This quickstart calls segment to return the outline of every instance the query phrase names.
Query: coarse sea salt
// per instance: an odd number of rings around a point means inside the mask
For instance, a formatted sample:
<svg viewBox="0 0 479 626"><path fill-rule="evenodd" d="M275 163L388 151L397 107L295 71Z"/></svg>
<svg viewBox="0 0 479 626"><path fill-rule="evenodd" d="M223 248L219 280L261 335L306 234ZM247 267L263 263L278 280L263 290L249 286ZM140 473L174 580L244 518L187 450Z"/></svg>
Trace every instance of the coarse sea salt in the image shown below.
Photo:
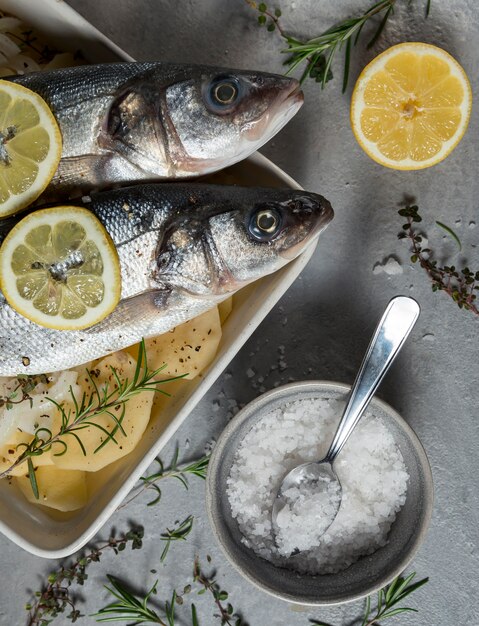
<svg viewBox="0 0 479 626"><path fill-rule="evenodd" d="M374 552L386 543L389 530L406 498L408 475L402 456L391 434L372 408L368 409L333 465L342 485L342 499L338 514L324 534L318 528L318 507L334 505L335 493L319 494L316 499L299 498L296 511L292 508L284 514L277 546L272 536L271 513L273 499L284 476L297 465L325 457L344 407L343 401L326 397L298 400L272 411L254 425L244 438L236 453L227 482L227 493L233 516L237 521L245 544L262 557L272 562L306 574L320 574L333 573L343 570L363 556ZM289 556L295 548L301 549L299 553Z"/></svg>

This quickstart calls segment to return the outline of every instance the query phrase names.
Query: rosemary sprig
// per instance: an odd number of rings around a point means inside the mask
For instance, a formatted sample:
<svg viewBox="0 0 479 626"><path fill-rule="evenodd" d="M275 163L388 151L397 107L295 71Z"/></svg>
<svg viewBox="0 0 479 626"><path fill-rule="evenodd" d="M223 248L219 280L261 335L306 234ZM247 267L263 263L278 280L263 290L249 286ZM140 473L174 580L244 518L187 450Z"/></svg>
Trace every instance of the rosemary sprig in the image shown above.
<svg viewBox="0 0 479 626"><path fill-rule="evenodd" d="M174 478L180 481L183 486L188 490L188 475L196 476L204 480L206 477L206 473L209 461L209 455L204 456L187 464L178 465L179 448L176 447L172 460L166 469L163 462L158 456L155 460L159 467L158 471L146 476L140 478L141 483L130 498L122 504L119 508L123 508L145 491L149 490L153 490L156 495L147 505L152 506L156 504L160 501L162 494L161 490L157 483L162 480L169 478Z"/></svg>
<svg viewBox="0 0 479 626"><path fill-rule="evenodd" d="M367 22L376 16L382 14L382 18L367 46L369 48L375 44L381 35L389 18L392 14L397 0L381 0L375 3L361 15L343 20L314 38L303 41L286 33L280 22L281 12L278 8L273 14L264 2L258 3L253 0L245 0L251 7L259 12L258 21L259 26L266 26L268 31L277 31L287 44L287 48L280 52L290 55L284 64L289 66L287 75L299 66L305 64L300 80L301 84L309 77L321 83L322 88L333 78L332 63L337 53L344 48L345 54L342 92L346 90L348 82L352 46L357 44L363 28ZM431 0L427 0L425 17L429 16Z"/></svg>
<svg viewBox="0 0 479 626"><path fill-rule="evenodd" d="M372 601L370 596L367 597L364 615L362 619L361 626L379 626L378 620L384 620L388 618L408 612L417 612L417 609L409 607L398 607L397 605L401 602L408 596L428 582L428 578L423 579L413 584L412 582L417 573L413 572L405 578L398 577L389 585L379 590L377 600L376 613L371 616L371 607ZM315 626L332 626L324 622L312 619L309 623Z"/></svg>
<svg viewBox="0 0 479 626"><path fill-rule="evenodd" d="M104 586L118 600L104 607L94 614L98 622L117 621L127 621L131 624L159 624L163 626L175 626L175 605L182 606L186 596L192 593L193 589L192 585L188 584L179 592L174 590L170 599L162 605L157 602L165 616L160 616L152 605L151 596L157 593L157 580L144 597L134 595L121 581L111 576L107 575L112 587ZM221 619L221 626L248 626L239 613L235 612L231 603L225 603L228 599L228 593L220 588L213 577L214 573L208 577L201 569L197 556L194 562L193 578L200 588L195 592L199 595L210 593L219 612L214 614L214 618ZM200 626L197 610L195 604L191 603L191 626ZM207 561L211 561L210 556Z"/></svg>
<svg viewBox="0 0 479 626"><path fill-rule="evenodd" d="M27 626L48 626L56 617L70 609L70 613L65 617L75 623L82 616L81 612L76 608L75 599L71 592L71 584L83 585L88 577L86 570L89 565L94 562L99 562L101 557L106 550L111 550L116 554L125 550L129 544L133 550L142 548L143 528L137 528L131 530L119 538L111 537L108 542L93 549L88 553L81 556L67 567L63 565L48 576L47 583L44 588L34 594L34 601L26 605L26 610L29 611Z"/></svg>
<svg viewBox="0 0 479 626"><path fill-rule="evenodd" d="M154 371L148 369L145 344L143 340L140 345L137 364L132 380L126 379L122 380L115 368L111 368L113 384L99 387L95 380L95 372L86 371L93 390L88 397L85 392L79 400L70 386L70 393L73 409L66 410L57 402L51 398L46 398L60 411L61 425L59 431L55 434L49 429L45 427L38 428L30 442L17 444L16 450L23 450L14 463L0 474L0 479L8 476L15 467L27 462L28 473L34 494L38 497L32 459L50 450L55 446L54 456L62 456L68 449L67 437L74 437L85 456L86 451L79 434L83 429L91 427L99 429L106 437L93 453L96 453L110 441L117 444L115 436L119 430L125 437L126 434L122 427L122 421L125 414L125 405L131 398L145 391L153 391L169 396L169 394L158 386L181 378L180 376L159 381L154 379L165 366L161 367ZM115 424L111 432L94 420L99 416L105 414L109 415ZM120 411L118 416L114 411Z"/></svg>
<svg viewBox="0 0 479 626"><path fill-rule="evenodd" d="M474 272L467 266L459 270L453 265L439 266L437 260L433 259L432 249L422 247L423 237L413 226L422 221L417 205L411 205L399 210L399 215L408 219L398 236L399 239L408 239L411 246L411 261L420 265L427 273L432 283L432 291L443 291L448 294L459 307L470 311L479 316L479 309L476 303L477 293L479 289L479 271ZM440 222L435 222L444 230L461 246L459 239L451 229Z"/></svg>
<svg viewBox="0 0 479 626"><path fill-rule="evenodd" d="M201 589L197 592L199 596L207 592L211 594L219 611L214 617L221 619L221 626L248 626L240 614L235 611L231 603L223 604L229 597L228 593L219 586L214 578L214 571L209 577L202 571L198 557L196 557L194 562L193 575L194 582L200 585ZM195 626L199 623L196 616L196 624L193 621L193 626Z"/></svg>
<svg viewBox="0 0 479 626"><path fill-rule="evenodd" d="M175 609L176 593L174 590L170 601L165 602L164 610L165 616L160 617L151 604L150 599L152 595L157 593L157 587L158 581L156 581L148 592L141 600L127 589L120 580L110 575L106 575L112 587L105 586L105 588L118 600L102 608L93 615L97 622L113 622L124 621L134 625L145 624L158 624L161 626L175 626Z"/></svg>
<svg viewBox="0 0 479 626"><path fill-rule="evenodd" d="M160 557L160 561L163 563L169 551L172 542L180 540L185 541L193 527L194 517L190 515L173 529L167 528L165 532L160 535L160 540L166 542Z"/></svg>

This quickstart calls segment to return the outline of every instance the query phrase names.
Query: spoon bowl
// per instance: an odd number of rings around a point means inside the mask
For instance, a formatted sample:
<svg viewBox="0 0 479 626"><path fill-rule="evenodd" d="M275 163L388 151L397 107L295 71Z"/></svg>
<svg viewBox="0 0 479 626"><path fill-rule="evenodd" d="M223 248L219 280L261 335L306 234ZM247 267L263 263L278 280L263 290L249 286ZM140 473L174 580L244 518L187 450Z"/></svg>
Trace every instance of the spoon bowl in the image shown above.
<svg viewBox="0 0 479 626"><path fill-rule="evenodd" d="M296 467L287 474L281 485L281 491L274 501L273 506L273 526L275 542L281 553L286 556L293 555L311 547L311 537L303 537L304 545L299 540L292 552L290 542L283 544L282 537L282 530L287 536L292 514L298 520L302 515L302 508L314 506L319 513L317 522L316 535L316 542L326 532L338 514L342 497L342 489L341 484L332 464L327 461L304 463Z"/></svg>

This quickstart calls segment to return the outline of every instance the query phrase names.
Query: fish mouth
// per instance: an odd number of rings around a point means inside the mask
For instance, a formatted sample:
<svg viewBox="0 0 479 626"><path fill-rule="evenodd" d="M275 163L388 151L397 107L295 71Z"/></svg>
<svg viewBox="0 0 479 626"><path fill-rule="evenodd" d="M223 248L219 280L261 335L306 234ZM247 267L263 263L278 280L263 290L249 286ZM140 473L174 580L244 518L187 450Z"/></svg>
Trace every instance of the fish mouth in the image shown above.
<svg viewBox="0 0 479 626"><path fill-rule="evenodd" d="M304 95L298 80L290 78L282 77L284 83L277 91L276 96L272 102L269 109L260 120L256 121L244 134L247 141L257 143L256 150L260 147L280 131L300 109L304 101Z"/></svg>
<svg viewBox="0 0 479 626"><path fill-rule="evenodd" d="M301 254L309 245L313 245L314 242L330 223L334 216L334 211L329 201L318 194L308 194L306 191L303 200L305 203L304 209L312 215L315 214L315 217L311 219L311 227L309 232L305 233L304 237L294 245L283 251L280 255L286 260L291 261Z"/></svg>
<svg viewBox="0 0 479 626"><path fill-rule="evenodd" d="M289 90L285 90L283 101L284 102L291 99L292 103L299 103L300 107L304 101L304 94L302 90L301 85L299 81L295 79L290 79L292 83Z"/></svg>

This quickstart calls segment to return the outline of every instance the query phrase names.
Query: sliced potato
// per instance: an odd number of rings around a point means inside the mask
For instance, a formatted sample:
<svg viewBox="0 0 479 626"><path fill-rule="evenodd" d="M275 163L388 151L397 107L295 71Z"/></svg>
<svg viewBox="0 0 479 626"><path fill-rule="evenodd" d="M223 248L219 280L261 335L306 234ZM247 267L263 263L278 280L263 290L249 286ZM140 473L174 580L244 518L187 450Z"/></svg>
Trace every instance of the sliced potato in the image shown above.
<svg viewBox="0 0 479 626"><path fill-rule="evenodd" d="M39 467L35 472L39 493L39 499L35 498L28 475L23 470L23 475L15 478L16 483L28 501L33 503L42 505L62 511L71 511L79 509L86 505L88 498L86 479L86 474L82 471L71 471L59 469L54 466L46 466L44 467Z"/></svg>
<svg viewBox="0 0 479 626"><path fill-rule="evenodd" d="M107 438L106 433L94 426L89 426L77 432L86 451L86 456L73 436L65 436L65 440L68 445L67 451L62 456L55 456L55 452L60 452L62 448L53 446L52 453L52 459L55 466L68 470L97 471L129 453L137 444L144 432L150 418L154 392L142 392L128 400L123 406L119 405L110 409L116 418L120 418L124 405L125 412L122 421L122 427L125 432L126 436L118 429L115 435L116 442L108 441L98 452L94 452ZM115 369L121 380L132 380L136 367L136 360L126 352L120 351L106 357L94 366L93 373L95 382L100 390L107 384L110 390L114 388L115 381L111 368ZM111 433L117 424L109 414L102 414L91 420ZM88 398L92 392L94 388L83 370L83 374L78 377L77 384L81 386ZM52 432L58 432L60 425L58 415L57 421Z"/></svg>
<svg viewBox="0 0 479 626"><path fill-rule="evenodd" d="M218 306L219 312L221 325L223 325L229 316L232 311L233 305L233 296L231 296L222 302Z"/></svg>
<svg viewBox="0 0 479 626"><path fill-rule="evenodd" d="M0 446L0 473L11 467L23 451L23 447L17 448L18 445L22 443L28 443L33 439L32 435L17 430L12 434L10 435L8 443L6 443ZM20 476L24 474L26 470L26 463L18 466L10 472L9 476Z"/></svg>
<svg viewBox="0 0 479 626"><path fill-rule="evenodd" d="M187 374L185 378L192 379L205 370L215 357L222 334L220 316L218 306L160 336L147 340L146 346L149 368L154 370L166 364L165 368L160 372L159 378L165 378Z"/></svg>

